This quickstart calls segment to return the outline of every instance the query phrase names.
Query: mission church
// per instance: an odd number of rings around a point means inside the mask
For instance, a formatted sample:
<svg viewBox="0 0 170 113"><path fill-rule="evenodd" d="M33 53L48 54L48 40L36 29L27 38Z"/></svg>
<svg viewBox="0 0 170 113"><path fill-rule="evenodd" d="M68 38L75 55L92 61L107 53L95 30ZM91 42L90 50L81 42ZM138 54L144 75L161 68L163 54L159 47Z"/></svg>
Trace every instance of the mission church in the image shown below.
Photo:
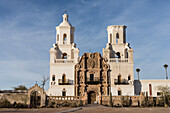
<svg viewBox="0 0 170 113"><path fill-rule="evenodd" d="M103 55L97 52L93 53L84 53L80 58L79 54L79 50L76 46L74 39L74 35L75 29L68 21L68 15L64 13L63 17L63 21L60 25L56 27L56 42L50 50L50 80L49 89L46 91L41 87L36 84L30 88L26 90L0 90L0 102L8 100L11 104L18 103L23 103L34 107L41 106L47 106L53 103L61 105L66 102L69 103L75 103L78 105L84 105L92 103L98 103L104 105L111 105L113 102L113 105L123 105L123 99L127 99L131 100L131 106L142 106L142 103L144 103L147 96L155 103L159 104L159 99L163 93L157 88L160 86L166 86L170 87L170 81L167 75L166 79L162 79L138 80L134 80L134 76L133 67L134 66L133 55L134 50L129 46L130 44L126 42L126 25L112 25L107 27L108 37L108 41L105 48L103 48Z"/></svg>
<svg viewBox="0 0 170 113"><path fill-rule="evenodd" d="M148 92L150 96L159 96L159 91L157 90L157 86L162 85L166 85L170 86L170 80L134 80L134 76L133 67L134 66L133 55L134 50L132 49L126 41L126 25L112 25L107 27L108 37L108 41L105 48L103 48L103 57L99 52L93 53L84 53L80 58L79 54L79 50L76 46L74 39L74 35L75 29L68 21L68 15L64 13L63 17L63 21L60 25L56 27L56 42L50 50L50 81L49 88L46 92L48 96L84 96L93 97L93 101L98 101L99 96L107 96L111 94L114 96L123 95L127 95L131 96L138 95L142 92Z"/></svg>

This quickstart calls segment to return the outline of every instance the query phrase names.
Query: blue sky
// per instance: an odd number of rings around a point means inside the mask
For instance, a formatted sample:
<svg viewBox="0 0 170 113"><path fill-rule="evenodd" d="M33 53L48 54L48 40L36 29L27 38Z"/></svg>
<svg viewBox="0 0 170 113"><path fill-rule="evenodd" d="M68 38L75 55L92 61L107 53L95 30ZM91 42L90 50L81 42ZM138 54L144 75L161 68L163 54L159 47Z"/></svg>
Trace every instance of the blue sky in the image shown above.
<svg viewBox="0 0 170 113"><path fill-rule="evenodd" d="M127 25L127 41L134 50L134 75L136 79L137 77L135 70L137 68L141 68L140 77L142 79L165 79L165 69L163 68L163 64L170 64L170 6L170 0L97 0L0 0L0 89L12 89L10 88L21 84L29 87L35 84L35 80L40 84L43 75L49 76L49 51L55 41L55 27L61 23L64 12L66 10L68 11L69 21L75 28L75 42L80 50L80 56L85 52L89 52L89 48L93 52L98 52L102 53L102 48L106 47L107 39L107 26L112 25ZM48 82L45 88L48 89Z"/></svg>

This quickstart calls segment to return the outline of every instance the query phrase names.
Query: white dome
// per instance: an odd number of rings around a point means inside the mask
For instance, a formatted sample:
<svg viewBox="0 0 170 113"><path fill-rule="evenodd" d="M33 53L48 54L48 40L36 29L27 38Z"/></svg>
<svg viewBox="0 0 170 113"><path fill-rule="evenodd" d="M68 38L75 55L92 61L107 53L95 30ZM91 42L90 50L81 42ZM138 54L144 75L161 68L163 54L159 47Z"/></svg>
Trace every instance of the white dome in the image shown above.
<svg viewBox="0 0 170 113"><path fill-rule="evenodd" d="M65 21L64 21L58 26L71 26L71 24L69 22Z"/></svg>

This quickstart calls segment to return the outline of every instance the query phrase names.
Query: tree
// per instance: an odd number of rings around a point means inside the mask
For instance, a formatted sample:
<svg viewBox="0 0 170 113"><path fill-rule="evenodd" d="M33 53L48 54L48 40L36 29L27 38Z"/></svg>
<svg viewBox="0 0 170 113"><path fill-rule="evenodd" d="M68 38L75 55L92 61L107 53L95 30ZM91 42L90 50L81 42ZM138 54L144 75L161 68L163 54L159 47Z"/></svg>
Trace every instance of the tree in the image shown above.
<svg viewBox="0 0 170 113"><path fill-rule="evenodd" d="M138 81L139 79L139 75L140 69L138 68L137 67L136 71L138 74Z"/></svg>
<svg viewBox="0 0 170 113"><path fill-rule="evenodd" d="M27 90L26 86L22 85L20 85L16 87L13 87L14 90Z"/></svg>
<svg viewBox="0 0 170 113"><path fill-rule="evenodd" d="M162 96L164 101L164 105L166 105L170 103L167 101L170 101L170 87L166 85L167 86L159 86L157 87L159 91L163 92L162 93Z"/></svg>
<svg viewBox="0 0 170 113"><path fill-rule="evenodd" d="M42 84L41 85L44 90L44 87L46 83L49 79L49 77L43 76L42 77L42 82L41 80Z"/></svg>
<svg viewBox="0 0 170 113"><path fill-rule="evenodd" d="M168 65L166 64L162 65L164 66L166 73L166 79L168 79L167 71Z"/></svg>

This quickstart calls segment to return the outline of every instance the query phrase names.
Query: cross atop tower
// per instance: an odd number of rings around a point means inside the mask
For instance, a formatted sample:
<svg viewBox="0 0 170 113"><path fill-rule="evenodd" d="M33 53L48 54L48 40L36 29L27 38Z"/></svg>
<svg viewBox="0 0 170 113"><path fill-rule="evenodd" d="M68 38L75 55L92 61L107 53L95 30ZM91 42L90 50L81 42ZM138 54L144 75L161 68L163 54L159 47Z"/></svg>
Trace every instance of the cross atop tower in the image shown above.
<svg viewBox="0 0 170 113"><path fill-rule="evenodd" d="M64 13L67 14L67 10L65 10Z"/></svg>

